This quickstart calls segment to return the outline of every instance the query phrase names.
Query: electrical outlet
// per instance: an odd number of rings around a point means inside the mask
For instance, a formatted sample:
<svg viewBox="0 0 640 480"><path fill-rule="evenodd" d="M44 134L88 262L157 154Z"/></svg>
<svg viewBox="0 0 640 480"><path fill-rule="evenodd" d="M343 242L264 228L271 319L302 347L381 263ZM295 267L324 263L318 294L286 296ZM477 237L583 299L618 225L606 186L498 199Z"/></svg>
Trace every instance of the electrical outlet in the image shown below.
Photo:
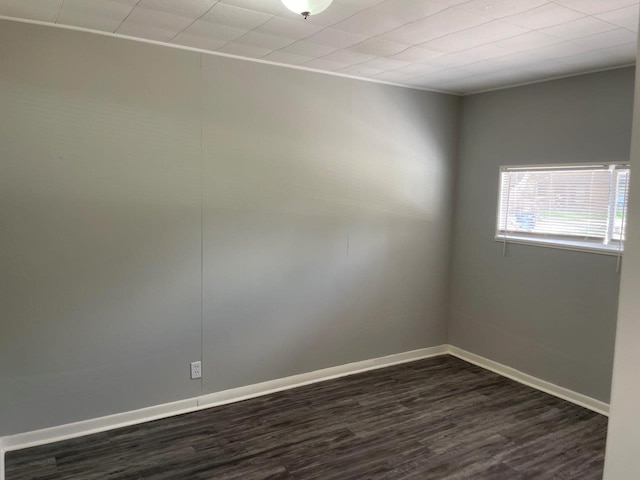
<svg viewBox="0 0 640 480"><path fill-rule="evenodd" d="M191 379L198 379L202 377L202 374L201 361L191 362Z"/></svg>

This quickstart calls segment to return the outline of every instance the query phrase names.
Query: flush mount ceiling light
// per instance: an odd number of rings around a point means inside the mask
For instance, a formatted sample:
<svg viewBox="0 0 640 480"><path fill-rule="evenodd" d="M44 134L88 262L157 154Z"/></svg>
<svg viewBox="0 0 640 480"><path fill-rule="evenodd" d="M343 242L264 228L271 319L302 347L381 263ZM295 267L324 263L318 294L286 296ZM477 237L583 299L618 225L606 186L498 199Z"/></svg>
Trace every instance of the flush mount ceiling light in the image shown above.
<svg viewBox="0 0 640 480"><path fill-rule="evenodd" d="M295 13L302 15L305 19L311 15L315 15L323 11L331 4L333 0L282 0L282 3L290 10Z"/></svg>

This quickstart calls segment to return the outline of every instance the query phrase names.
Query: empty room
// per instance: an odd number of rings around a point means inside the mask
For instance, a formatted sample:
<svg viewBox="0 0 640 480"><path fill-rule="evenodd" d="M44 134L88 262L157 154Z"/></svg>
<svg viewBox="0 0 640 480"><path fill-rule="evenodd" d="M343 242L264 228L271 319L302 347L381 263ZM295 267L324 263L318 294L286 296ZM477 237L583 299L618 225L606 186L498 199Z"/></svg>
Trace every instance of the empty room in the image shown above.
<svg viewBox="0 0 640 480"><path fill-rule="evenodd" d="M640 480L640 174L640 94L636 73L640 0L0 0L0 480Z"/></svg>

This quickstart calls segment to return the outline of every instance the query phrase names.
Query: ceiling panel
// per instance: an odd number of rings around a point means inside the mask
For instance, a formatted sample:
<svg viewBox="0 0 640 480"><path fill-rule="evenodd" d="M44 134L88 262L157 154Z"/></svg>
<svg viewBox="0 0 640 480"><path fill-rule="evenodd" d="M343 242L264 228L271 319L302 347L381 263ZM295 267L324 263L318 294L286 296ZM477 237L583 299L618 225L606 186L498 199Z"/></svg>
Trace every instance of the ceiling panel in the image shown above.
<svg viewBox="0 0 640 480"><path fill-rule="evenodd" d="M277 50L293 43L292 39L282 36L262 33L255 30L247 33L235 40L236 43L262 48L265 48L272 51Z"/></svg>
<svg viewBox="0 0 640 480"><path fill-rule="evenodd" d="M346 32L331 28L327 28L319 32L306 38L308 42L324 45L336 48L346 48L356 44L362 43L368 39L367 36Z"/></svg>
<svg viewBox="0 0 640 480"><path fill-rule="evenodd" d="M195 21L195 19L156 10L140 8L135 8L134 10L117 29L115 33L158 41L169 42L177 35Z"/></svg>
<svg viewBox="0 0 640 480"><path fill-rule="evenodd" d="M495 20L484 24L461 31L440 37L436 39L426 42L424 46L432 50L451 53L470 49L493 42L524 34L528 32L528 30L499 20Z"/></svg>
<svg viewBox="0 0 640 480"><path fill-rule="evenodd" d="M593 17L584 17L579 19L539 30L536 32L567 40L569 40L596 34L605 32L616 28L616 25L610 23Z"/></svg>
<svg viewBox="0 0 640 480"><path fill-rule="evenodd" d="M336 50L337 48L330 46L324 45L303 40L304 41L298 41L279 50L282 52L294 54L298 55L307 56L311 58L315 58L323 56Z"/></svg>
<svg viewBox="0 0 640 480"><path fill-rule="evenodd" d="M496 19L502 18L525 12L532 9L549 3L549 0L470 0L472 1L462 3L464 9L481 15Z"/></svg>
<svg viewBox="0 0 640 480"><path fill-rule="evenodd" d="M638 38L636 34L622 28L614 30L573 40L575 43L589 47L590 50L596 51L603 48L613 47L633 42Z"/></svg>
<svg viewBox="0 0 640 480"><path fill-rule="evenodd" d="M549 59L542 55L529 52L517 52L511 54L487 60L488 61L483 62L483 71L478 72L477 74L484 73L489 73L510 68L518 68L523 69L529 66L541 63Z"/></svg>
<svg viewBox="0 0 640 480"><path fill-rule="evenodd" d="M374 79L383 81L409 85L410 80L416 76L412 75L401 73L396 70L389 70L373 77Z"/></svg>
<svg viewBox="0 0 640 480"><path fill-rule="evenodd" d="M624 28L637 33L639 25L638 26L639 5L635 4L621 9L605 12L597 15L596 17L601 20Z"/></svg>
<svg viewBox="0 0 640 480"><path fill-rule="evenodd" d="M323 27L305 22L303 18L298 19L294 19L279 17L272 17L272 18L255 29L255 32L279 36L296 40L305 38L323 29Z"/></svg>
<svg viewBox="0 0 640 480"><path fill-rule="evenodd" d="M210 8L216 4L218 0L182 0L178 1L172 0L141 0L136 4L136 8L154 10L171 14L195 19L207 12Z"/></svg>
<svg viewBox="0 0 640 480"><path fill-rule="evenodd" d="M260 0L220 0L221 3L243 8L249 10L265 13L272 15L282 15L286 16L290 13L284 5L280 2Z"/></svg>
<svg viewBox="0 0 640 480"><path fill-rule="evenodd" d="M217 3L202 15L199 19L218 25L222 25L240 28L250 30L258 27L274 17L265 13L245 9L222 3Z"/></svg>
<svg viewBox="0 0 640 480"><path fill-rule="evenodd" d="M397 70L398 69L412 64L414 62L410 62L397 59L395 57L378 57L368 61L360 64L361 65L383 71Z"/></svg>
<svg viewBox="0 0 640 480"><path fill-rule="evenodd" d="M194 37L198 37L216 41L217 42L224 42L221 46L238 38L250 32L252 30L233 25L217 25L207 21L201 20L197 20L184 30L173 39L173 43L181 43L181 40L185 38L185 36Z"/></svg>
<svg viewBox="0 0 640 480"><path fill-rule="evenodd" d="M637 2L633 0L555 0L556 3L581 12L590 15L601 13L637 4Z"/></svg>
<svg viewBox="0 0 640 480"><path fill-rule="evenodd" d="M616 54L604 49L605 50L592 51L586 52L572 56L563 58L560 61L564 64L582 68L586 65L589 65L596 61L604 67L609 66L615 66L620 60Z"/></svg>
<svg viewBox="0 0 640 480"><path fill-rule="evenodd" d="M105 0L98 2L91 2L84 0L65 0L59 13L57 23L110 32L114 32L131 12L139 0Z"/></svg>
<svg viewBox="0 0 640 480"><path fill-rule="evenodd" d="M528 50L526 53L532 54L544 59L559 59L587 52L591 50L588 46L572 41L568 41L549 46ZM602 66L598 67L602 69Z"/></svg>
<svg viewBox="0 0 640 480"><path fill-rule="evenodd" d="M201 49L206 50L217 50L227 44L231 40L223 40L205 35L198 35L187 31L179 34L174 38L173 43L180 45Z"/></svg>
<svg viewBox="0 0 640 480"><path fill-rule="evenodd" d="M487 44L467 50L445 55L434 59L432 63L446 66L451 68L469 65L476 63L482 63L482 61L505 56L511 53L509 50L495 46L492 44Z"/></svg>
<svg viewBox="0 0 640 480"><path fill-rule="evenodd" d="M558 5L554 3L548 3L543 5L521 13L507 17L505 20L516 25L533 30L557 25L579 19L586 15L575 10Z"/></svg>
<svg viewBox="0 0 640 480"><path fill-rule="evenodd" d="M380 34L389 31L420 19L431 16L448 8L446 4L438 3L438 0L387 0L374 6L361 11L334 26L337 29L370 36Z"/></svg>
<svg viewBox="0 0 640 480"><path fill-rule="evenodd" d="M231 55L241 56L251 58L259 58L264 57L274 52L275 49L244 43L240 43L235 41L228 43L222 47L220 47L217 51Z"/></svg>
<svg viewBox="0 0 640 480"><path fill-rule="evenodd" d="M379 57L384 57L393 55L404 51L411 47L410 45L402 44L385 40L378 38L372 38L353 46L352 49L359 52Z"/></svg>
<svg viewBox="0 0 640 480"><path fill-rule="evenodd" d="M116 33L135 36L161 41L169 41L185 29L216 4L216 0L182 0L178 2L171 0L140 0L116 30Z"/></svg>
<svg viewBox="0 0 640 480"><path fill-rule="evenodd" d="M343 63L347 65L354 65L362 63L370 60L375 58L375 55L365 54L367 53L362 53L352 48L338 50L320 58L325 60Z"/></svg>
<svg viewBox="0 0 640 480"><path fill-rule="evenodd" d="M444 55L444 52L430 50L422 46L413 46L405 50L389 57L396 60L400 60L408 62L426 62L438 57Z"/></svg>
<svg viewBox="0 0 640 480"><path fill-rule="evenodd" d="M428 17L403 26L396 29L383 35L383 38L401 43L405 43L417 45L457 32L463 31L492 20L488 18L454 7L452 7Z"/></svg>
<svg viewBox="0 0 640 480"><path fill-rule="evenodd" d="M413 76L420 76L429 75L446 70L447 67L440 65L430 64L426 64L414 63L396 70L397 72Z"/></svg>
<svg viewBox="0 0 640 480"><path fill-rule="evenodd" d="M514 52L523 52L538 48L546 47L566 41L565 40L536 31L530 31L530 32L503 40L498 41L494 43L494 46Z"/></svg>
<svg viewBox="0 0 640 480"><path fill-rule="evenodd" d="M286 9L280 0L0 0L0 16L61 24L170 43L254 59L260 59L415 87L463 94L635 63L640 0L337 0L324 12L306 20Z"/></svg>
<svg viewBox="0 0 640 480"><path fill-rule="evenodd" d="M331 6L320 15L310 16L306 21L310 23L327 27L334 25L365 9L373 6L385 0L344 0L338 1L336 0ZM287 11L282 15L287 17L291 16L291 12Z"/></svg>

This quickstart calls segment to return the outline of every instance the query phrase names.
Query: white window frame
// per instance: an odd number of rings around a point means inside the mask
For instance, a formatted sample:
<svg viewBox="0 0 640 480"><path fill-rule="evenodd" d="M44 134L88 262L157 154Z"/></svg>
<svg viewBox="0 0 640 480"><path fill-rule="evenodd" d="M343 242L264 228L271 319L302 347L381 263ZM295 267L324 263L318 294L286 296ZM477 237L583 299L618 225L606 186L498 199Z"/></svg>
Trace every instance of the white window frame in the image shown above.
<svg viewBox="0 0 640 480"><path fill-rule="evenodd" d="M532 235L504 232L500 230L500 216L502 184L501 179L501 174L506 171L520 170L551 169L555 168L562 169L572 168L581 169L595 169L599 168L606 169L618 167L630 168L629 162L600 162L594 163L540 164L514 165L504 165L499 167L498 174L498 180L496 214L495 241L501 243L505 246L509 243L527 245L550 248L608 255L616 256L620 258L623 254L624 248L624 241L611 240L607 243L585 240L579 240L567 237L555 236ZM612 191L609 203L609 209L615 209L615 193ZM623 209L623 223L626 219L626 211L629 195L627 186L627 203ZM613 221L613 214L608 217Z"/></svg>

